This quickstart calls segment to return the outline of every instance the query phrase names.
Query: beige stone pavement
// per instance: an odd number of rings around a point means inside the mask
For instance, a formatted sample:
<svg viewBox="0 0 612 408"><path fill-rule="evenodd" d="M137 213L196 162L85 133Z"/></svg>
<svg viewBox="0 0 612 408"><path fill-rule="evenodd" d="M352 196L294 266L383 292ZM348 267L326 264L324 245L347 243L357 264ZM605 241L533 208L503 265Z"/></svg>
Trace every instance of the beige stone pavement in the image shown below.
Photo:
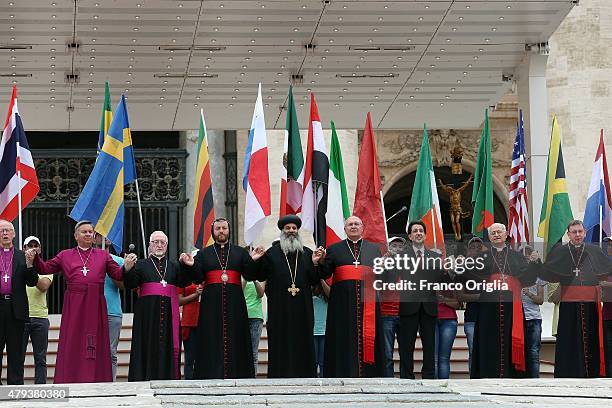
<svg viewBox="0 0 612 408"><path fill-rule="evenodd" d="M77 384L69 385L70 399L63 401L37 401L33 400L7 401L6 395L11 386L0 387L0 407L151 407L155 406L176 407L201 406L228 407L282 407L286 406L299 407L317 406L321 408L354 406L365 407L397 407L401 406L456 407L480 408L491 407L568 407L577 408L606 407L612 405L612 379L550 379L500 380L496 379L474 380L417 380L383 379L248 379L244 380L229 380L157 381L133 383ZM48 386L28 386L33 388L52 387Z"/></svg>

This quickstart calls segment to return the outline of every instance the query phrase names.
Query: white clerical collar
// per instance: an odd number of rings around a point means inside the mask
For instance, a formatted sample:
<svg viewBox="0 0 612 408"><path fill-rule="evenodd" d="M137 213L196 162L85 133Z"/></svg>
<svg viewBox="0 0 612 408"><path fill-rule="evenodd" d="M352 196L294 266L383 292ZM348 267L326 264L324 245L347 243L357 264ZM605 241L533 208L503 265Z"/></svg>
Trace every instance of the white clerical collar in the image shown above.
<svg viewBox="0 0 612 408"><path fill-rule="evenodd" d="M224 243L219 243L215 241L215 244L219 246L221 248L226 248L224 247L229 245L229 241Z"/></svg>
<svg viewBox="0 0 612 408"><path fill-rule="evenodd" d="M578 245L573 244L570 240L569 244L573 247L577 249L582 247L584 243L585 242L583 242Z"/></svg>
<svg viewBox="0 0 612 408"><path fill-rule="evenodd" d="M347 241L349 241L353 243L354 244L360 243L359 242L363 239L360 237L359 239L355 240L353 240L349 238L347 238Z"/></svg>
<svg viewBox="0 0 612 408"><path fill-rule="evenodd" d="M153 254L151 254L151 257L157 258L160 263L165 257L165 255L164 255L160 257L157 256Z"/></svg>
<svg viewBox="0 0 612 408"><path fill-rule="evenodd" d="M92 247L85 248L78 246L78 250L79 249L85 252L92 248Z"/></svg>
<svg viewBox="0 0 612 408"><path fill-rule="evenodd" d="M8 248L3 248L4 253L5 252L9 252L12 248L12 246Z"/></svg>
<svg viewBox="0 0 612 408"><path fill-rule="evenodd" d="M505 244L501 247L497 247L492 245L492 249L493 247L496 251L500 252L502 251L506 248Z"/></svg>

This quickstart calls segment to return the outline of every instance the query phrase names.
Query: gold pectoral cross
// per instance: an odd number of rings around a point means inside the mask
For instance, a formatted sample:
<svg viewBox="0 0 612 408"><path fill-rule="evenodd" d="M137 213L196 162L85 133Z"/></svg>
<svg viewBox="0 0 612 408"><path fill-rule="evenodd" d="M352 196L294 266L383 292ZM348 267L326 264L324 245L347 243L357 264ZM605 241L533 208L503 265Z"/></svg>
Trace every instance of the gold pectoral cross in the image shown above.
<svg viewBox="0 0 612 408"><path fill-rule="evenodd" d="M294 283L293 284L292 282L291 287L288 288L288 292L290 292L292 296L296 296L296 294L300 291L299 287L298 289Z"/></svg>

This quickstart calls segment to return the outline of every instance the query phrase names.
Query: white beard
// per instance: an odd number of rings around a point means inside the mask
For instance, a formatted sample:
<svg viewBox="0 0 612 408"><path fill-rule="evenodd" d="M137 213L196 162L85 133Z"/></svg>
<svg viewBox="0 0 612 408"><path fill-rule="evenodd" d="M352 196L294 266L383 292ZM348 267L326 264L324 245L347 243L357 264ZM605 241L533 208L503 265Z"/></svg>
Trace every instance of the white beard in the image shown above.
<svg viewBox="0 0 612 408"><path fill-rule="evenodd" d="M281 231L280 238L280 246L282 251L286 254L298 251L303 253L303 243L299 234L296 236L288 235Z"/></svg>

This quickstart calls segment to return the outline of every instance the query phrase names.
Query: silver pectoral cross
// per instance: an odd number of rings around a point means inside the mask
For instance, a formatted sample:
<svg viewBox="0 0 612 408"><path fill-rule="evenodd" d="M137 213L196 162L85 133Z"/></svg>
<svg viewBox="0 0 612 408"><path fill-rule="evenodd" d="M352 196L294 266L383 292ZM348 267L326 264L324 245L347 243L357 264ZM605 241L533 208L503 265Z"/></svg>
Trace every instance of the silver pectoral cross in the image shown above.
<svg viewBox="0 0 612 408"><path fill-rule="evenodd" d="M574 272L576 277L578 277L579 273L580 273L580 269L577 267L573 269L573 273Z"/></svg>
<svg viewBox="0 0 612 408"><path fill-rule="evenodd" d="M357 267L358 269L358 265L360 265L360 264L359 260L355 260L353 263L356 269Z"/></svg>
<svg viewBox="0 0 612 408"><path fill-rule="evenodd" d="M162 279L160 282L163 287L166 287L167 285L167 281L166 283L165 279Z"/></svg>
<svg viewBox="0 0 612 408"><path fill-rule="evenodd" d="M3 277L5 283L7 283L9 278L8 274L6 272L5 275Z"/></svg>
<svg viewBox="0 0 612 408"><path fill-rule="evenodd" d="M84 276L87 276L87 274L90 270L85 266L83 266L83 268L81 270Z"/></svg>

